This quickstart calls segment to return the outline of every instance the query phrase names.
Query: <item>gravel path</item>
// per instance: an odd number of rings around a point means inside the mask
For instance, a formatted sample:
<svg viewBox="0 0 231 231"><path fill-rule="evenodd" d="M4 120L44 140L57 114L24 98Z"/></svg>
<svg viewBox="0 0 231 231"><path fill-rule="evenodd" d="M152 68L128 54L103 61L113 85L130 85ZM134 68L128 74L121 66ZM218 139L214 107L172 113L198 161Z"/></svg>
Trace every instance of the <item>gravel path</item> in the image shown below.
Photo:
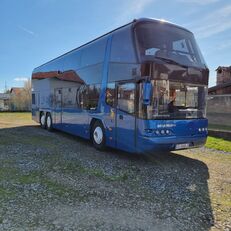
<svg viewBox="0 0 231 231"><path fill-rule="evenodd" d="M230 195L231 191L230 154L204 148L164 154L155 153L144 156L130 154L110 149L104 152L96 151L89 142L60 132L50 133L33 124L25 126L4 123L0 125L0 230L115 230L225 230L231 230L231 200Z"/></svg>

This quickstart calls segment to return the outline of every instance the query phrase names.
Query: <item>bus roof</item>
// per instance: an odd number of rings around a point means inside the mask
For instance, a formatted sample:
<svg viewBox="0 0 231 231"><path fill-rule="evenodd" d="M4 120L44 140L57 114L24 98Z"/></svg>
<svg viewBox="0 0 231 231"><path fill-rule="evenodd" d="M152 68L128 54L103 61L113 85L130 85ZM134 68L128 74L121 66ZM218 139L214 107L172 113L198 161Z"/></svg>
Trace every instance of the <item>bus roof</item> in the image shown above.
<svg viewBox="0 0 231 231"><path fill-rule="evenodd" d="M35 68L34 70L43 66L49 63L66 55L87 45L94 42L99 39L110 34L114 32L131 24L136 24L142 22L152 22L163 23L174 26L187 31L191 33L193 33L192 32L183 27L180 26L176 24L170 22L163 19L147 18L138 18L140 19L135 19L132 21L111 31L96 38L82 45L67 52L45 63Z"/></svg>

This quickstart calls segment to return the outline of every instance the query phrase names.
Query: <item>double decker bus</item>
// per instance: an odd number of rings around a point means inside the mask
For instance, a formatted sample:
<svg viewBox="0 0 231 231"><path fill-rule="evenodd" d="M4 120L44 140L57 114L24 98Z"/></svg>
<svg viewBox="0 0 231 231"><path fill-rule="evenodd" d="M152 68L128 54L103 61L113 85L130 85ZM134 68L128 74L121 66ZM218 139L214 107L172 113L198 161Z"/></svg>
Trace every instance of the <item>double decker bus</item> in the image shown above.
<svg viewBox="0 0 231 231"><path fill-rule="evenodd" d="M32 75L32 118L42 125L40 126L49 130L53 128L81 137L92 140L93 145L98 149L103 149L107 146L130 152L153 152L161 150L174 150L198 147L205 144L207 135L206 102L209 71L192 33L186 29L171 23L159 20L143 18L135 20L40 66L34 69Z"/></svg>

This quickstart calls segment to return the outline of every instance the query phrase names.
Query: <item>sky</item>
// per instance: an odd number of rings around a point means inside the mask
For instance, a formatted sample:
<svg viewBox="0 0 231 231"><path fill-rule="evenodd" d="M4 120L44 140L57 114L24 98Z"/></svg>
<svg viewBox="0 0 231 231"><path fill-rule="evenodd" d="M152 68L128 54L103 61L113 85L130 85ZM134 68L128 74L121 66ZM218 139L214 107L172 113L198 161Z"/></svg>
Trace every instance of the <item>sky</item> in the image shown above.
<svg viewBox="0 0 231 231"><path fill-rule="evenodd" d="M210 75L209 86L214 86L216 83L216 74L215 69L219 66L231 66L231 0L90 0L14 0L0 0L0 92L3 92L6 85L7 88L23 86L24 81L31 77L32 70L36 67L109 31L129 22L136 18L147 17L163 19L187 28L193 32L208 66L210 70Z"/></svg>

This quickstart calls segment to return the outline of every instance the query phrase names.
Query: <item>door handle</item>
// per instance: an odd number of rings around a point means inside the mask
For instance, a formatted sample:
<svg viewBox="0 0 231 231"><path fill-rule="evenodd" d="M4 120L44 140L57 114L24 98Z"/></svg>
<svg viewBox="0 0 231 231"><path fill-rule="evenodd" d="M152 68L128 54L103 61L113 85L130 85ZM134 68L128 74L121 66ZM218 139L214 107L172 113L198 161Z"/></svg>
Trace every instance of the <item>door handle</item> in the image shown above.
<svg viewBox="0 0 231 231"><path fill-rule="evenodd" d="M119 119L123 120L123 115L119 115Z"/></svg>

